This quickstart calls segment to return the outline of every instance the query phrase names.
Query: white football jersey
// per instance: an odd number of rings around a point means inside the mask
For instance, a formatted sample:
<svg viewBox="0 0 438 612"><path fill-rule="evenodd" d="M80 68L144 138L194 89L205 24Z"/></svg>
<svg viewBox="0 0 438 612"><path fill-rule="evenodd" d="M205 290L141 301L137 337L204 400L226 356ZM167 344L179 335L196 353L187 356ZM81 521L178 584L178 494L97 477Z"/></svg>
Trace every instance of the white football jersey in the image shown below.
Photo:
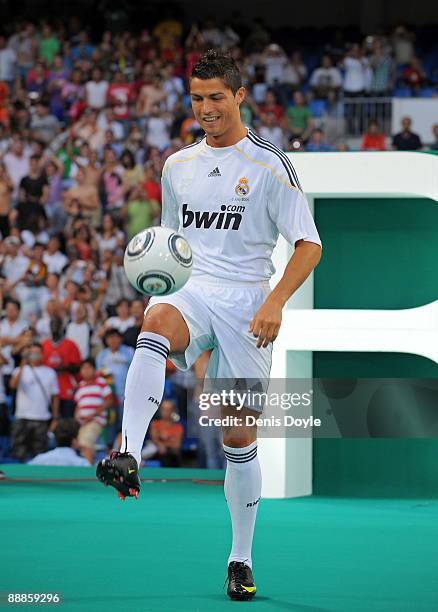
<svg viewBox="0 0 438 612"><path fill-rule="evenodd" d="M166 161L162 175L162 225L172 228L186 237L193 251L193 276L204 275L239 281L259 281L268 280L275 270L271 260L271 255L280 232L292 246L300 239L321 244L315 224L295 171L288 157L279 149L249 129L247 136L234 145L226 147L210 147L204 139L171 155Z"/></svg>

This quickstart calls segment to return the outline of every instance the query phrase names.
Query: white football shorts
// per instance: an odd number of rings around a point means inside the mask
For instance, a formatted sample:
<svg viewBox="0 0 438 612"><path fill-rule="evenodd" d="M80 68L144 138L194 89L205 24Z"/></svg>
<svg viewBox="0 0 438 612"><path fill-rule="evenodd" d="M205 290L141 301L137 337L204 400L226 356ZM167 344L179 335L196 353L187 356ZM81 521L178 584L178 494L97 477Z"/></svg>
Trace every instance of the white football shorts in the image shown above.
<svg viewBox="0 0 438 612"><path fill-rule="evenodd" d="M206 379L222 381L227 380L243 380L259 381L258 389L266 389L270 374L272 355L272 342L265 348L256 348L257 340L249 330L250 323L255 313L265 300L271 290L268 282L234 282L212 277L197 276L190 278L184 287L175 293L168 296L157 296L150 299L145 314L156 304L170 304L178 309L186 322L190 333L189 345L184 353L173 353L169 357L179 369L186 370L190 368L203 351L212 350L206 374Z"/></svg>

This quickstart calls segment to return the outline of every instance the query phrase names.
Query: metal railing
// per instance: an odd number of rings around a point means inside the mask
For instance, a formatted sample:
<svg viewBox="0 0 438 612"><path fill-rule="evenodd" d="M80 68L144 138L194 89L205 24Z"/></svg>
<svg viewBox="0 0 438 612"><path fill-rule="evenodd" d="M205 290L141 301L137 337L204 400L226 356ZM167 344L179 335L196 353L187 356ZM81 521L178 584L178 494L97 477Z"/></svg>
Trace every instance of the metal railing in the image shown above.
<svg viewBox="0 0 438 612"><path fill-rule="evenodd" d="M329 106L326 113L325 113L315 120L315 124L323 128L329 142L335 142L347 138L360 138L366 130L370 121L375 120L385 135L390 137L391 133L392 105L392 98L388 97L367 97L344 97Z"/></svg>
<svg viewBox="0 0 438 612"><path fill-rule="evenodd" d="M360 136L366 131L368 124L371 120L376 120L380 128L386 136L391 135L392 98L386 97L359 97L351 98L345 97L343 101L346 134L349 136Z"/></svg>

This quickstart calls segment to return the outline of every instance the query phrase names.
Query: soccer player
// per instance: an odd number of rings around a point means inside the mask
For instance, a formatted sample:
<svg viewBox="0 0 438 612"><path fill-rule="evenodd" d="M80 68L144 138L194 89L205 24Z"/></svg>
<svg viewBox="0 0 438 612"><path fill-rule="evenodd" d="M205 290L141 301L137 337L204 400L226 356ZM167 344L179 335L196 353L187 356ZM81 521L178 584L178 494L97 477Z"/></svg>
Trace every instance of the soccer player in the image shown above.
<svg viewBox="0 0 438 612"><path fill-rule="evenodd" d="M137 496L140 488L138 469L146 430L161 401L164 387L166 358L170 354L178 368L188 369L204 350L212 349L205 379L244 379L269 380L272 346L279 332L283 306L316 266L321 256L321 242L295 171L288 157L279 149L243 125L238 108L246 96L239 71L233 59L218 51L210 50L192 67L190 93L194 115L205 132L204 139L170 156L165 163L162 176L163 207L162 224L184 234L193 250L193 272L187 284L173 295L153 298L149 302L135 353L127 377L122 428L122 448L97 465L97 478L117 489L120 497ZM256 590L252 574L251 548L261 486L261 475L257 454L257 427L240 425L223 427L223 443L227 464L224 489L232 524L232 546L228 562L228 594L231 599L244 600L254 597ZM280 232L295 248L281 279L271 292L268 281L273 272L271 255ZM222 415L236 415L236 408L223 406ZM253 414L249 408L243 408L238 417Z"/></svg>

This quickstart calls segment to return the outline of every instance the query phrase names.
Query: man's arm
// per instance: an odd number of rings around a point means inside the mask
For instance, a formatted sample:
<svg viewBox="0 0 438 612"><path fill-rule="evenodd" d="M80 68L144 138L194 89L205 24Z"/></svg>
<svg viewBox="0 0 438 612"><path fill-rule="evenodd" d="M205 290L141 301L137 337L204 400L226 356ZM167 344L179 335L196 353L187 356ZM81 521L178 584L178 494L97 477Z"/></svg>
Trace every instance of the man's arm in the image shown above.
<svg viewBox="0 0 438 612"><path fill-rule="evenodd" d="M12 375L10 380L9 385L11 389L15 389L18 387L23 371L23 369L26 364L26 363L25 359L22 359L20 365L17 369Z"/></svg>
<svg viewBox="0 0 438 612"><path fill-rule="evenodd" d="M142 87L136 101L135 108L135 112L137 117L142 117L143 113L144 103L145 94L144 96L144 88Z"/></svg>
<svg viewBox="0 0 438 612"><path fill-rule="evenodd" d="M52 395L51 398L51 405L52 419L56 421L59 417L59 395Z"/></svg>
<svg viewBox="0 0 438 612"><path fill-rule="evenodd" d="M314 243L302 240L298 240L295 246L295 250L286 267L283 275L281 279L262 305L258 310L251 321L249 330L257 339L257 348L263 347L267 347L269 343L275 340L278 335L282 318L282 310L286 302L307 278L319 262L321 255L321 248L319 244Z"/></svg>
<svg viewBox="0 0 438 612"><path fill-rule="evenodd" d="M101 406L95 409L94 413L83 419L83 424L90 422L97 416L110 408L112 404L113 400L112 393L110 396L105 399Z"/></svg>
<svg viewBox="0 0 438 612"><path fill-rule="evenodd" d="M302 135L302 139L305 140L309 137L313 129L314 125L313 119L311 114L309 110L309 114L306 120L306 128Z"/></svg>
<svg viewBox="0 0 438 612"><path fill-rule="evenodd" d="M52 417L49 428L49 431L53 432L55 429L58 422L59 414L59 395L52 395L51 398L51 409Z"/></svg>
<svg viewBox="0 0 438 612"><path fill-rule="evenodd" d="M111 395L106 398L103 403L101 407L97 408L95 412L95 416L96 416L104 412L110 408L112 408L111 407L113 403L113 396L111 392Z"/></svg>
<svg viewBox="0 0 438 612"><path fill-rule="evenodd" d="M43 205L45 204L48 198L49 192L49 188L48 184L44 184L42 189L42 193L40 199L40 204Z"/></svg>
<svg viewBox="0 0 438 612"><path fill-rule="evenodd" d="M1 336L0 339L0 346L5 346L10 345L14 347L20 343L20 336Z"/></svg>

